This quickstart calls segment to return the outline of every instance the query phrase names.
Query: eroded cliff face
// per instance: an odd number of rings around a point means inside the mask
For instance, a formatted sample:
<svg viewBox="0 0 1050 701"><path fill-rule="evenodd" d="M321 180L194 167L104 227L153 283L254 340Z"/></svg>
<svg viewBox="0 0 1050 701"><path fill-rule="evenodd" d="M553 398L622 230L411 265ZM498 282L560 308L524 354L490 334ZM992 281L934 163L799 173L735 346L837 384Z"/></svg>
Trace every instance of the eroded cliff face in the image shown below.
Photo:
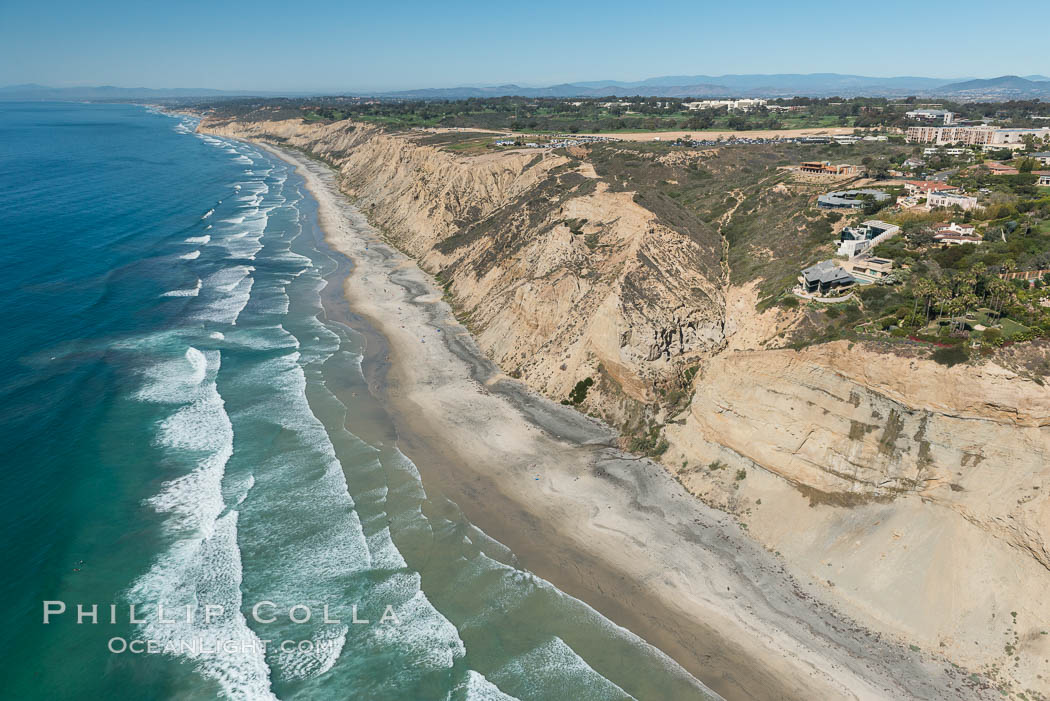
<svg viewBox="0 0 1050 701"><path fill-rule="evenodd" d="M722 460L732 467L761 466L792 483L830 494L885 500L910 493L953 510L1050 568L1050 491L1042 487L1050 475L1050 391L993 364L947 368L927 361L892 357L837 342L798 351L782 350L729 353L714 357L703 366L692 403L683 424L668 428L676 444L699 460Z"/></svg>
<svg viewBox="0 0 1050 701"><path fill-rule="evenodd" d="M672 445L664 459L690 491L737 514L753 534L803 572L828 585L829 592L860 617L871 617L924 648L941 649L958 661L1045 692L1047 683L1040 676L1050 655L1050 604L1040 592L1050 585L1050 390L993 363L947 368L925 360L877 353L843 341L800 350L731 350L706 360L696 378L696 393L687 411L665 429Z"/></svg>
<svg viewBox="0 0 1050 701"><path fill-rule="evenodd" d="M594 388L590 408L605 403L603 414L615 422L625 417L624 399L642 406L655 400L653 386L679 373L684 364L724 346L720 237L712 228L706 237L683 233L635 202L631 192L613 192L585 161L531 149L466 157L417 143L421 137L411 134L391 135L361 124L312 125L291 120L274 122L204 122L202 130L232 137L272 141L302 149L333 164L341 174L343 187L374 224L442 281L484 350L506 370L552 398L565 399L576 383L588 377L608 379Z"/></svg>
<svg viewBox="0 0 1050 701"><path fill-rule="evenodd" d="M1050 667L1050 602L1040 593L1050 586L1050 390L994 364L950 368L837 342L796 351L768 349L797 319L783 309L756 314L754 288L728 287L722 239L714 227L683 227L664 211L660 217L617 182L600 178L588 159L524 150L465 157L419 143L420 138L342 122L327 125L292 122L205 122L202 129L231 137L278 142L324 158L339 170L344 189L377 227L440 279L482 348L507 371L557 401L565 398L581 378L597 379L583 407L621 425L637 420L639 407L662 422L670 447L661 459L695 495L736 513L757 538L782 554L795 570L828 583L830 594L861 619L993 674L1050 693L1040 672ZM686 400L669 411L664 389L684 386Z"/></svg>

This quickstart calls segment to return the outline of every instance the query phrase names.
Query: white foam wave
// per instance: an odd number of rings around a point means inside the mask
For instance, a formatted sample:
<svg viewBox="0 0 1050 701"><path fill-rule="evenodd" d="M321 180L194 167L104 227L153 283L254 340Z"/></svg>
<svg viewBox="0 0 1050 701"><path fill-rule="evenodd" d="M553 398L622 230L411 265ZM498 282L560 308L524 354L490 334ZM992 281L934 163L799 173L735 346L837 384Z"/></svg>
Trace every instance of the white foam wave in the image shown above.
<svg viewBox="0 0 1050 701"><path fill-rule="evenodd" d="M202 282L199 278L194 288L170 290L160 295L162 297L197 297L202 287Z"/></svg>
<svg viewBox="0 0 1050 701"><path fill-rule="evenodd" d="M468 670L466 679L453 690L453 695L462 695L463 701L517 701L517 698L504 693L481 674L473 670Z"/></svg>
<svg viewBox="0 0 1050 701"><path fill-rule="evenodd" d="M159 362L144 371L145 384L135 395L138 400L159 403L184 403L193 399L205 378L207 370L207 359L204 353L190 346L182 357Z"/></svg>
<svg viewBox="0 0 1050 701"><path fill-rule="evenodd" d="M203 220L209 218L215 212L214 208L207 210L207 212L200 218Z"/></svg>
<svg viewBox="0 0 1050 701"><path fill-rule="evenodd" d="M177 538L144 575L134 582L127 595L128 600L147 608L161 604L174 611L189 606L198 613L189 619L174 616L174 623L161 623L158 615L148 616L138 631L141 638L156 641L163 649L171 645L169 653L191 660L199 673L218 682L227 697L239 699L277 699L270 690L269 671L263 656L261 642L248 627L241 611L242 564L237 542L237 511L223 513L222 478L233 447L233 429L215 382L220 362L219 351L202 352L191 347L183 358L192 370L184 376L157 373L171 382L156 393L173 395L193 385L192 399L161 423L155 441L175 457L192 457L196 466L188 473L165 483L159 493L147 501L155 510L168 516L164 527ZM207 622L198 610L208 605L221 605L224 615Z"/></svg>
<svg viewBox="0 0 1050 701"><path fill-rule="evenodd" d="M205 235L197 237L189 237L183 240L185 243L196 244L207 244L211 239L210 235Z"/></svg>
<svg viewBox="0 0 1050 701"><path fill-rule="evenodd" d="M178 258L185 260L193 260L199 257L201 253L199 249L180 256Z"/></svg>
<svg viewBox="0 0 1050 701"><path fill-rule="evenodd" d="M339 461L323 424L314 416L306 396L306 378L296 352L265 360L238 376L240 391L252 392L258 397L238 421L275 425L281 430L283 449L255 468L258 481L251 495L252 514L262 510L266 522L252 521L243 536L243 542L253 550L281 554L267 565L266 581L249 594L258 600L338 602L331 599L333 592L344 591L348 575L372 568L374 564ZM267 656L272 668L281 678L298 679L315 676L335 664L342 644L318 646L313 652L294 651ZM314 621L272 632L301 639L329 635L337 628ZM303 519L303 504L309 504L310 518ZM407 598L409 592L395 600Z"/></svg>
<svg viewBox="0 0 1050 701"><path fill-rule="evenodd" d="M194 314L194 318L235 325L237 319L249 301L254 279L250 274L254 269L250 266L240 265L219 270L208 277L203 284L206 288L218 293L205 307Z"/></svg>
<svg viewBox="0 0 1050 701"><path fill-rule="evenodd" d="M237 511L231 511L217 521L212 536L208 538L186 538L178 541L156 561L149 571L133 584L127 596L130 602L146 606L160 601L172 612L189 606L197 614L187 623L184 616L175 616L173 624L161 624L155 614L147 616L139 632L142 639L156 641L162 649L170 646L178 655L190 660L198 673L217 682L227 698L260 701L277 700L270 687L270 673L262 652L262 642L249 627L241 611L242 564L237 542ZM208 605L221 606L225 614L205 624L202 608Z"/></svg>
<svg viewBox="0 0 1050 701"><path fill-rule="evenodd" d="M529 688L539 698L635 699L620 687L594 670L559 637L555 636L508 663L492 676L499 684L501 679L512 681L528 680Z"/></svg>
<svg viewBox="0 0 1050 701"><path fill-rule="evenodd" d="M318 676L330 670L336 663L345 645L349 628L345 625L330 625L318 629L310 639L313 644L313 650L300 651L298 648L286 650L278 647L277 664L284 676L290 679L306 679Z"/></svg>
<svg viewBox="0 0 1050 701"><path fill-rule="evenodd" d="M392 541L388 526L368 536L366 540L374 568L395 570L407 567L407 563Z"/></svg>
<svg viewBox="0 0 1050 701"><path fill-rule="evenodd" d="M382 596L384 600L397 600L398 594L385 588L392 582L400 582L403 589L415 591L398 605L390 604L401 624L397 625L374 625L369 632L384 644L396 649L409 651L416 667L435 669L451 669L458 660L465 656L466 650L455 626L434 608L420 588L418 574L412 573L395 576L369 593L370 597Z"/></svg>

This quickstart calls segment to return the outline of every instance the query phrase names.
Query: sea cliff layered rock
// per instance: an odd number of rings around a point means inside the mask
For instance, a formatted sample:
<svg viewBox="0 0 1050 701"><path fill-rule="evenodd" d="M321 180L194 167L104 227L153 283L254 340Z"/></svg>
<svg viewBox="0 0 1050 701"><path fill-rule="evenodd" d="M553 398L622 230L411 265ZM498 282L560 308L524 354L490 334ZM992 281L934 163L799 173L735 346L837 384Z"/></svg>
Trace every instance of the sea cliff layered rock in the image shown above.
<svg viewBox="0 0 1050 701"><path fill-rule="evenodd" d="M696 459L724 460L732 466L760 466L792 483L831 494L886 500L908 493L954 510L1050 569L1050 489L1042 486L1050 476L1050 390L996 365L944 367L925 360L904 359L837 342L804 349L742 352L714 356L703 366L685 424L668 429L678 446L687 446Z"/></svg>
<svg viewBox="0 0 1050 701"><path fill-rule="evenodd" d="M623 397L642 404L654 401L653 385L676 374L685 361L722 347L721 240L713 229L706 238L684 233L634 201L632 192L614 191L583 160L527 149L465 157L421 142L426 138L414 133L388 134L374 127L352 123L306 124L299 120L264 122L204 121L203 130L238 138L266 140L303 150L337 167L345 190L376 225L400 248L417 258L426 270L439 277L484 350L505 369L547 395L564 400L577 382L599 374L612 381L595 387L592 406L602 391L610 395L608 418L617 421L616 406Z"/></svg>

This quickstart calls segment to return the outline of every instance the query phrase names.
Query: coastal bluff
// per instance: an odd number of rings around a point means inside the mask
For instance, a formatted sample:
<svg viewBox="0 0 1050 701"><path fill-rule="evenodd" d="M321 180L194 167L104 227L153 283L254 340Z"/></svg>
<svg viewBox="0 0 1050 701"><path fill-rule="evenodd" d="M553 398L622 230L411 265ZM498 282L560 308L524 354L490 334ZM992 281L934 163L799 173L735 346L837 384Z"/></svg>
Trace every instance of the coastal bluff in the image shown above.
<svg viewBox="0 0 1050 701"><path fill-rule="evenodd" d="M305 124L300 120L214 123L205 120L201 130L235 138L266 140L301 150L338 168L341 186L379 230L443 284L455 309L488 355L506 371L548 396L565 399L581 379L602 374L607 381L593 395L607 394L625 406L611 410L618 424L629 412L656 400L654 387L680 371L687 358L708 354L724 345L720 236L711 228L699 235L668 223L633 200L633 192L613 192L586 161L542 151L525 149L467 157L428 144L416 133L389 134L361 123Z"/></svg>
<svg viewBox="0 0 1050 701"><path fill-rule="evenodd" d="M731 304L741 293L724 266L727 243L716 223L688 219L670 203L643 197L581 153L518 149L469 155L440 145L426 132L389 133L363 123L204 119L200 131L295 148L335 167L342 189L386 237L436 278L483 351L507 373L547 396L602 418L623 431L626 445L656 455L692 494L735 515L757 541L782 555L789 569L824 585L829 597L860 622L966 666L1009 689L1050 693L1050 604L1042 595L1050 581L1050 389L993 362L949 368L844 342L815 345L798 351L773 347L795 312Z"/></svg>

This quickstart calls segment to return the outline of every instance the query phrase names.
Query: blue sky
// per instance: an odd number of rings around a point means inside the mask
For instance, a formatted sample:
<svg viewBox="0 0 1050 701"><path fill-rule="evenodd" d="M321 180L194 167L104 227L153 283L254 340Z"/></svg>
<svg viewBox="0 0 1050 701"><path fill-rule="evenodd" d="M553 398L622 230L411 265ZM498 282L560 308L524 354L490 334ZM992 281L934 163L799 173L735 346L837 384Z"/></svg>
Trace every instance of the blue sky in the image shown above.
<svg viewBox="0 0 1050 701"><path fill-rule="evenodd" d="M818 72L945 77L1050 74L1050 3L1043 0L883 0L864 4L824 0L767 0L630 2L581 0L566 2L537 1L513 6L462 0L381 2L317 0L179 2L5 1L0 23L0 85L31 82L53 85L99 85L274 90L394 89L501 83L536 85L599 79L636 80L659 75Z"/></svg>

